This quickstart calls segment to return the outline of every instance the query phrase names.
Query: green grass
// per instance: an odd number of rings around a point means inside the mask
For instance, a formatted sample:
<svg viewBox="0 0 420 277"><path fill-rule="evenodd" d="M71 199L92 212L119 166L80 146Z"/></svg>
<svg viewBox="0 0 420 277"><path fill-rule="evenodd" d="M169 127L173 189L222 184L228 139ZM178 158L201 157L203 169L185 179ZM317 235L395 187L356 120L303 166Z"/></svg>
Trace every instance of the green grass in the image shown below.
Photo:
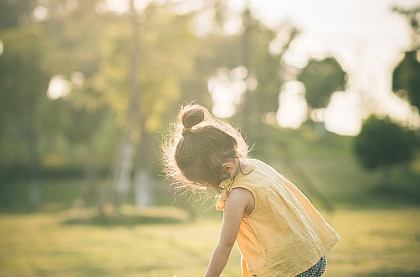
<svg viewBox="0 0 420 277"><path fill-rule="evenodd" d="M125 220L103 222L94 217L92 211L80 210L70 210L66 212L52 213L0 215L0 277L13 276L27 277L32 276L79 276L100 277L163 276L194 277L203 275L213 248L217 240L220 224L220 218L212 217L199 217L194 221L188 221L188 215L182 210L169 207L156 207L142 210L125 209ZM338 245L329 253L326 277L345 276L420 276L420 207L388 210L337 210L332 214L324 213L326 218L334 227L342 238ZM239 253L235 247L228 265L222 276L227 277L240 276ZM143 218L149 219L142 223Z"/></svg>
<svg viewBox="0 0 420 277"><path fill-rule="evenodd" d="M333 249L329 256L328 276L420 276L420 226L418 223L420 220L420 208L412 208L410 209L374 210L349 210L337 211L329 220L342 238L337 247Z"/></svg>

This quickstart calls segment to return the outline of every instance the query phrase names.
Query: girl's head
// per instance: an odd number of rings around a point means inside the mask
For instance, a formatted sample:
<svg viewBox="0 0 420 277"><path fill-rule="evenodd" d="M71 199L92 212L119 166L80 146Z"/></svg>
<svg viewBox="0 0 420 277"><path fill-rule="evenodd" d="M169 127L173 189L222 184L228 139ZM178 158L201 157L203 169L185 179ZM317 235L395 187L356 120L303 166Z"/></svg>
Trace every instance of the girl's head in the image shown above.
<svg viewBox="0 0 420 277"><path fill-rule="evenodd" d="M173 179L175 183L187 185L193 190L196 183L207 185L217 188L219 183L223 180L229 178L227 171L223 168L223 164L228 161L241 158L246 158L248 153L248 147L238 131L229 124L213 117L207 109L199 105L194 105L190 104L185 106L180 109L175 125L175 129L173 133L163 145L162 149L163 157L163 162L167 176Z"/></svg>

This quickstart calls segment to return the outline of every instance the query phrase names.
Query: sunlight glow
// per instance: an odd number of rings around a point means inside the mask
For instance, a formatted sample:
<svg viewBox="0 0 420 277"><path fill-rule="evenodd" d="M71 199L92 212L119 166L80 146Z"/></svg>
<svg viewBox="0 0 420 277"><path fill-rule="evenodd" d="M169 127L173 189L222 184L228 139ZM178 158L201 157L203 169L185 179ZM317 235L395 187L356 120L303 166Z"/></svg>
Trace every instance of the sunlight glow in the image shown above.
<svg viewBox="0 0 420 277"><path fill-rule="evenodd" d="M338 134L343 135L347 135L352 136L357 135L360 131L361 127L361 123L363 119L361 114L360 105L360 97L356 93L349 92L337 92L332 95L331 102L327 109L325 111L325 126L327 130L332 131Z"/></svg>
<svg viewBox="0 0 420 277"><path fill-rule="evenodd" d="M346 91L334 94L328 107L322 114L325 119L325 125L328 130L342 135L355 135L359 132L363 121L370 112L377 112L389 115L393 118L410 126L418 126L420 121L419 116L407 102L397 98L391 90L391 77L393 69L401 59L403 54L410 46L410 29L405 18L391 11L392 6L397 5L409 7L413 6L413 0L374 0L370 1L358 0L349 1L321 0L316 3L310 0L293 1L251 0L229 0L230 6L240 13L244 8L245 3L248 3L253 16L269 27L275 29L286 25L288 21L299 29L300 33L290 46L284 57L284 63L297 69L305 67L309 58L323 59L327 56L333 56L338 60L350 77ZM285 127L298 128L306 116L306 103L304 98L304 92L300 92L293 83L291 88L285 86L280 96L280 107L277 116L280 125ZM269 49L272 54L278 53L282 43L281 31L278 36L272 42Z"/></svg>
<svg viewBox="0 0 420 277"><path fill-rule="evenodd" d="M74 72L71 77L71 82L72 82L74 86L79 87L81 87L83 84L85 79L83 73L79 72Z"/></svg>
<svg viewBox="0 0 420 277"><path fill-rule="evenodd" d="M52 77L50 81L49 86L47 93L48 98L53 99L57 99L65 96L70 92L72 85L71 83L62 76L58 75L56 75Z"/></svg>
<svg viewBox="0 0 420 277"><path fill-rule="evenodd" d="M215 75L209 79L208 84L208 89L212 96L213 102L213 107L212 111L215 116L222 118L226 118L231 116L235 114L237 105L239 105L244 93L246 92L247 86L245 79L247 76L247 70L243 67L238 67L231 70L224 68L219 69Z"/></svg>
<svg viewBox="0 0 420 277"><path fill-rule="evenodd" d="M42 6L37 6L34 10L32 16L33 20L36 22L40 22L46 19L47 19L48 15L49 15L48 12L47 8L46 8Z"/></svg>
<svg viewBox="0 0 420 277"><path fill-rule="evenodd" d="M304 93L305 89L302 83L295 81L288 81L284 86L280 93L279 108L277 115L277 119L280 126L285 127L296 129L300 127L302 123L306 120L307 112L307 105L304 97Z"/></svg>
<svg viewBox="0 0 420 277"><path fill-rule="evenodd" d="M129 12L130 8L130 1L128 0L105 0L105 2L97 7L99 10L99 12L110 11L119 14L124 14ZM134 0L134 8L138 11L142 10L150 4L153 0Z"/></svg>
<svg viewBox="0 0 420 277"><path fill-rule="evenodd" d="M242 20L242 18L238 15L240 14L232 14L234 15L230 16L228 20L223 27L224 32L228 35L236 35L243 31Z"/></svg>
<svg viewBox="0 0 420 277"><path fill-rule="evenodd" d="M118 14L123 14L128 12L129 10L129 3L128 1L114 0L106 0L107 8L112 11Z"/></svg>

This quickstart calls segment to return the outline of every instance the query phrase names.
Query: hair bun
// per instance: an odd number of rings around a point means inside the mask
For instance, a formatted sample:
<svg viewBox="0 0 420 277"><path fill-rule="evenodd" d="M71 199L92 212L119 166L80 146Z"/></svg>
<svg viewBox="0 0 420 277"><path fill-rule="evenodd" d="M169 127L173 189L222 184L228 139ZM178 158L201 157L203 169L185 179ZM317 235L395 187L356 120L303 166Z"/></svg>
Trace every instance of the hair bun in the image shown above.
<svg viewBox="0 0 420 277"><path fill-rule="evenodd" d="M206 115L207 109L206 111L203 107L196 105L192 106L186 108L182 117L182 123L185 129L189 130L190 129L194 126L204 121Z"/></svg>

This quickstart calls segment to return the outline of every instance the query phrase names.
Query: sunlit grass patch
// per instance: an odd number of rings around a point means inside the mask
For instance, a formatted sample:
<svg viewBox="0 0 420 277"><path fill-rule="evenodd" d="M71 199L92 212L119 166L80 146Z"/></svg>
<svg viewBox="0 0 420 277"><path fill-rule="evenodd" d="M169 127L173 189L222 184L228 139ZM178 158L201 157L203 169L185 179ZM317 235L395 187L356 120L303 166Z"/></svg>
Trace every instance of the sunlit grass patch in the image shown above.
<svg viewBox="0 0 420 277"><path fill-rule="evenodd" d="M64 224L71 219L90 218L94 213L88 210L71 210L64 212L44 214L0 214L0 277L12 276L27 277L31 276L114 277L150 276L155 277L190 277L203 276L213 249L217 241L221 222L219 217L197 217L195 221L189 221L187 212L171 207L154 207L137 211L129 207L121 210L128 216L172 217L182 221L176 223L159 219L157 222L139 223L135 220L127 222L116 221L112 224L100 224L82 220L76 224ZM325 217L342 237L340 242L328 255L328 265L325 277L402 277L419 277L420 267L420 207L402 209L372 210L338 210L331 214L326 213ZM222 277L240 277L239 251L235 248Z"/></svg>
<svg viewBox="0 0 420 277"><path fill-rule="evenodd" d="M0 215L0 222L0 276L139 276L173 276L177 271L179 276L184 276L194 270L197 274L202 272L206 265L209 254L217 237L217 222L193 223L177 224L160 222L159 224L115 224L109 225L83 224L63 225L63 219L68 218L69 214L60 214L10 215ZM171 208L167 208L163 213L177 213ZM155 209L149 209L151 214L157 213ZM190 265L184 270L183 263ZM192 226L197 232L189 231Z"/></svg>
<svg viewBox="0 0 420 277"><path fill-rule="evenodd" d="M340 211L335 214L332 223L342 238L337 247L333 250L329 256L330 261L326 276L419 276L420 268L420 223L420 209L416 208L410 209L376 210Z"/></svg>

